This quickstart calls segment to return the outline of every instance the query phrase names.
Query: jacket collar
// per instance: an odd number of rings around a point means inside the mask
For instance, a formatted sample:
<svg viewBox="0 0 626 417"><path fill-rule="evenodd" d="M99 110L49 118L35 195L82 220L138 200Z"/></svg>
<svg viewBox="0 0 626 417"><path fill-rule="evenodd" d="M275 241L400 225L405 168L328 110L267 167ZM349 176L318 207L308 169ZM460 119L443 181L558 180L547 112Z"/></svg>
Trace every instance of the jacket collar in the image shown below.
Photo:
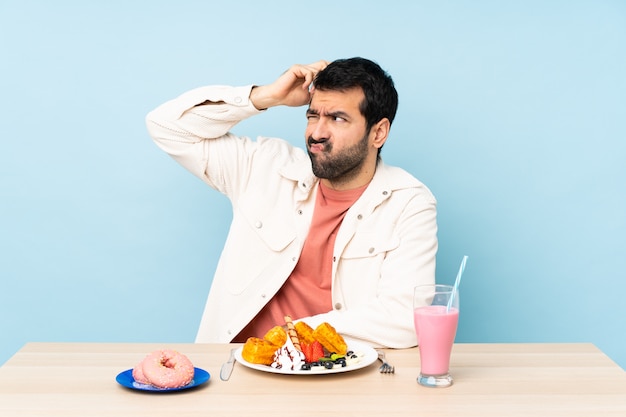
<svg viewBox="0 0 626 417"><path fill-rule="evenodd" d="M372 180L364 193L375 200L382 201L389 197L393 191L402 189L418 187L420 184L418 180L402 169L385 164L381 158L377 163L376 171ZM305 154L300 158L295 159L283 166L279 173L285 177L298 183L298 188L304 191L308 194L314 189L319 179L315 177L312 171L310 159Z"/></svg>
<svg viewBox="0 0 626 417"><path fill-rule="evenodd" d="M311 163L309 158L303 151L299 156L295 158L281 168L279 172L282 176L297 183L297 187L307 196L314 191L316 185L319 180L313 173Z"/></svg>

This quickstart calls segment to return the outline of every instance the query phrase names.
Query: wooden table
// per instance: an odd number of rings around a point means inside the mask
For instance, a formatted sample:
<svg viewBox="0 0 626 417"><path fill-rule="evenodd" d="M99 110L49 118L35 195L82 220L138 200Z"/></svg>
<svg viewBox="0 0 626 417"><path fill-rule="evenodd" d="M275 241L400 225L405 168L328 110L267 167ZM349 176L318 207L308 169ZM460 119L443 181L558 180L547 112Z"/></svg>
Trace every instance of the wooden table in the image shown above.
<svg viewBox="0 0 626 417"><path fill-rule="evenodd" d="M0 368L0 416L81 416L251 416L360 416L499 416L586 416L626 416L626 373L592 344L458 344L454 346L451 369L455 382L452 387L438 389L421 387L415 382L420 368L418 349L387 350L387 359L396 366L396 374L379 374L377 363L363 369L339 374L300 376L270 374L247 368L237 363L229 382L219 380L219 370L233 345L222 344L28 343ZM176 349L186 354L196 365L212 374L208 383L194 389L169 393L147 393L122 387L114 380L118 373L132 367L150 351L166 347Z"/></svg>

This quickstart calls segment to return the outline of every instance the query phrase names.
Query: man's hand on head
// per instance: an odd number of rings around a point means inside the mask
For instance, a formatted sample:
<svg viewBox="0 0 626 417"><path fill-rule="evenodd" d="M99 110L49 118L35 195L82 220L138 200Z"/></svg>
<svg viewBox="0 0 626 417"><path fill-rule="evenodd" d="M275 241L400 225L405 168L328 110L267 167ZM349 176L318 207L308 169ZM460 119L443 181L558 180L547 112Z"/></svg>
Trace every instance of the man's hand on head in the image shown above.
<svg viewBox="0 0 626 417"><path fill-rule="evenodd" d="M303 106L309 103L311 93L310 88L317 74L329 64L327 61L321 60L314 63L305 65L297 64L293 65L271 84L253 87L250 95L250 99L255 107L260 110L266 109L272 107L282 105L293 107Z"/></svg>

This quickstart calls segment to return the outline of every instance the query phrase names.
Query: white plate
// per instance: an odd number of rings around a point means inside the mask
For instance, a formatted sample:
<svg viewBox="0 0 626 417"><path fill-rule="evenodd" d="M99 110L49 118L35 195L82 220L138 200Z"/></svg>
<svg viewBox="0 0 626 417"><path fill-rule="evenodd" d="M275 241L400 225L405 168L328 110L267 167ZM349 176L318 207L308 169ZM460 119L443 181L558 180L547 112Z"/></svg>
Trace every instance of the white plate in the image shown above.
<svg viewBox="0 0 626 417"><path fill-rule="evenodd" d="M254 364L247 361L242 357L242 351L243 347L239 347L235 353L235 359L241 364L252 369L271 373L295 375L309 375L332 374L352 371L364 368L370 365L376 361L378 357L377 353L370 345L355 341L348 341L348 351L352 351L362 357L359 362L350 364L345 367L335 366L331 369L327 369L323 367L314 367L310 370L277 369L268 365Z"/></svg>

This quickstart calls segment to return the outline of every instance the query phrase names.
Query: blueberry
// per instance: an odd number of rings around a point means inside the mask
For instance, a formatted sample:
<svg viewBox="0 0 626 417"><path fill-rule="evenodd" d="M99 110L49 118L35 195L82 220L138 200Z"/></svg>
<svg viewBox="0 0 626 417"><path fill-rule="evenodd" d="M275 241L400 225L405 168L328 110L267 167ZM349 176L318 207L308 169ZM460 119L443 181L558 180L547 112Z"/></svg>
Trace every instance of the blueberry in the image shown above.
<svg viewBox="0 0 626 417"><path fill-rule="evenodd" d="M334 365L334 363L330 361L326 361L328 362L324 362L324 365L326 369L332 369Z"/></svg>
<svg viewBox="0 0 626 417"><path fill-rule="evenodd" d="M305 363L301 365L301 370L306 371L310 370L311 369L311 365L306 363Z"/></svg>

